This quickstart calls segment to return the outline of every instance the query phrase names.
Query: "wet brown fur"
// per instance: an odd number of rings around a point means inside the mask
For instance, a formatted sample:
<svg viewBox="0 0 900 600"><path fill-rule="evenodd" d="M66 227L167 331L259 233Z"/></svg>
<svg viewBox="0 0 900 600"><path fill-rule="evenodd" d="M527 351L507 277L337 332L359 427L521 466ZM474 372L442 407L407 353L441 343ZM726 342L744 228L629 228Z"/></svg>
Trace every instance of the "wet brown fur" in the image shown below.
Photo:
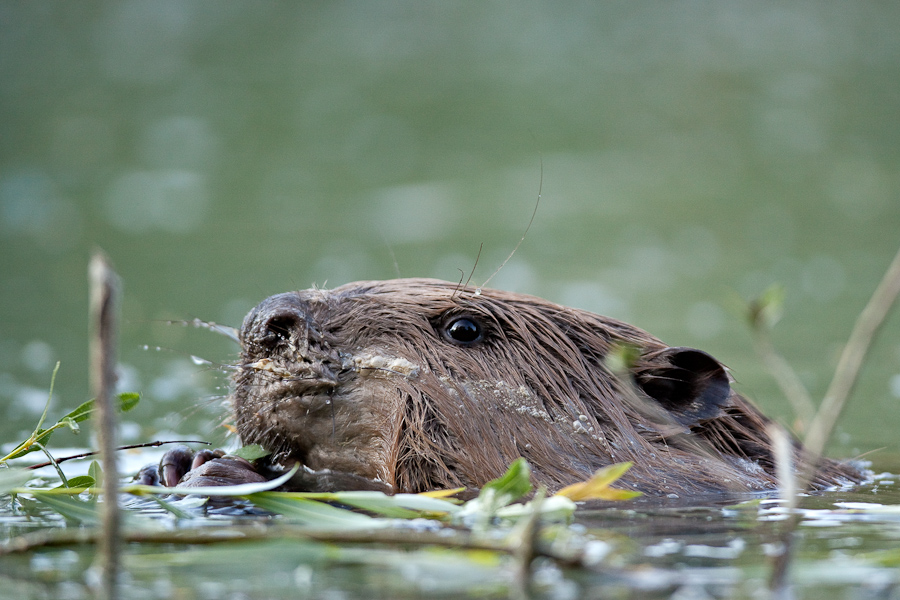
<svg viewBox="0 0 900 600"><path fill-rule="evenodd" d="M497 476L518 456L525 457L533 468L533 480L554 490L586 478L602 466L627 460L635 463L621 484L654 495L694 495L717 491L754 491L774 488L775 479L765 417L745 399L731 391L723 368L708 355L688 349L671 349L647 333L628 324L530 296L493 290L458 292L458 284L425 279L356 282L329 291L309 290L278 295L264 301L247 316L241 331L242 353L233 396L237 428L244 443L259 443L274 453L272 461L285 465L297 461L315 471L328 470L383 484L388 490L410 492L461 486L476 487ZM654 386L682 376L707 396L671 406L647 394ZM483 325L483 340L462 346L443 334L443 327L462 315ZM821 486L858 480L861 474L852 467L827 460L815 482ZM610 350L621 345L639 348L639 354L625 378L616 377L607 364ZM697 365L697 373L690 372L678 364Z"/></svg>

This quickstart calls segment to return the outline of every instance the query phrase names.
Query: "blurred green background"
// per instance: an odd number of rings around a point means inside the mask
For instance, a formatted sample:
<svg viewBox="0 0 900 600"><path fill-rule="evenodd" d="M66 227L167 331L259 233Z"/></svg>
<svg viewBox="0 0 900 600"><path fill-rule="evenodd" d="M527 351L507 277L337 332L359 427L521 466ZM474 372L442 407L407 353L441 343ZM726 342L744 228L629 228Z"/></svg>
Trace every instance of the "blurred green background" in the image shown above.
<svg viewBox="0 0 900 600"><path fill-rule="evenodd" d="M52 415L57 417L87 398L87 260L95 246L108 252L126 285L120 347L122 387L144 393L144 401L123 425L125 441L149 441L177 433L220 438L227 370L196 365L191 354L223 365L235 359L236 346L212 333L162 322L198 318L238 326L247 310L267 295L317 284L331 286L358 279L423 276L457 280L485 246L472 281L482 283L514 247L529 221L543 176L541 205L527 239L490 286L530 293L631 321L671 343L705 348L733 369L738 388L787 423L791 411L753 353L751 336L733 305L781 282L788 296L775 341L819 399L850 328L900 243L900 3L859 2L259 2L134 0L122 2L5 2L0 5L0 395L0 440L15 442L37 421L56 360L62 363ZM842 457L885 447L875 459L900 453L900 318L894 315L881 335L831 450Z"/></svg>

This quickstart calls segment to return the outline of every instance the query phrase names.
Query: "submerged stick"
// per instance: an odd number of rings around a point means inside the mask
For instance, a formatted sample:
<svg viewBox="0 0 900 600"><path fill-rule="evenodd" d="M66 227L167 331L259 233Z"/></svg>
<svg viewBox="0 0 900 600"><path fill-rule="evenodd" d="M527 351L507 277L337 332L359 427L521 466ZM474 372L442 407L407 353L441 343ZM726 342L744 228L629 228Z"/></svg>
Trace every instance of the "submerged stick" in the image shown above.
<svg viewBox="0 0 900 600"><path fill-rule="evenodd" d="M96 430L103 469L103 501L98 555L101 565L100 599L112 600L118 597L117 586L119 563L120 517L118 502L118 471L116 461L116 417L112 399L115 383L115 345L116 329L115 314L119 293L118 279L107 258L101 252L95 252L89 265L91 338L90 343L90 376L98 414Z"/></svg>

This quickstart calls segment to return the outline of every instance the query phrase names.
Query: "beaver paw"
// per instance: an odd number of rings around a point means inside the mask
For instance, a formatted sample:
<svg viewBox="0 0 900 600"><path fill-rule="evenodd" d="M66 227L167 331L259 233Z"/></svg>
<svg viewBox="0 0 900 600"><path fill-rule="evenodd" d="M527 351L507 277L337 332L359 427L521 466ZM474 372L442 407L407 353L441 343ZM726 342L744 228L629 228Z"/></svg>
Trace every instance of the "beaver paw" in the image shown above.
<svg viewBox="0 0 900 600"><path fill-rule="evenodd" d="M221 449L213 450L206 449L195 452L185 446L176 446L165 453L156 468L152 465L142 468L137 477L137 482L152 485L161 485L167 487L200 487L234 485L249 483L265 482L266 478L259 474L250 462L240 457L226 455Z"/></svg>

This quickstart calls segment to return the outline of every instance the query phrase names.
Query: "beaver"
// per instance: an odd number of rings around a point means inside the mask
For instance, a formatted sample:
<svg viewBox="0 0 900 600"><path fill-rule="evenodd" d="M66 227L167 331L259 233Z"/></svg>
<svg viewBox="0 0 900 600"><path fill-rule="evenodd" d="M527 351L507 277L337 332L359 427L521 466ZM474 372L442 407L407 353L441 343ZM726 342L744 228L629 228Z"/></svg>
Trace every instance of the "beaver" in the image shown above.
<svg viewBox="0 0 900 600"><path fill-rule="evenodd" d="M279 294L266 299L248 313L239 334L242 350L233 379L233 419L243 444L259 444L272 454L255 465L233 457L209 456L196 460L170 452L163 461L163 483L173 486L191 465L181 485L204 485L261 481L297 462L303 467L288 487L308 491L371 489L392 493L479 486L501 475L512 461L523 456L531 466L532 480L552 491L586 478L605 465L627 461L634 465L617 484L655 496L772 490L776 484L772 447L766 429L770 421L751 403L733 390L727 369L709 354L693 348L671 347L633 325L528 295L488 289L461 289L461 285L429 278L354 282L330 290L316 289ZM860 481L862 474L855 466L825 459L812 482L819 487Z"/></svg>

